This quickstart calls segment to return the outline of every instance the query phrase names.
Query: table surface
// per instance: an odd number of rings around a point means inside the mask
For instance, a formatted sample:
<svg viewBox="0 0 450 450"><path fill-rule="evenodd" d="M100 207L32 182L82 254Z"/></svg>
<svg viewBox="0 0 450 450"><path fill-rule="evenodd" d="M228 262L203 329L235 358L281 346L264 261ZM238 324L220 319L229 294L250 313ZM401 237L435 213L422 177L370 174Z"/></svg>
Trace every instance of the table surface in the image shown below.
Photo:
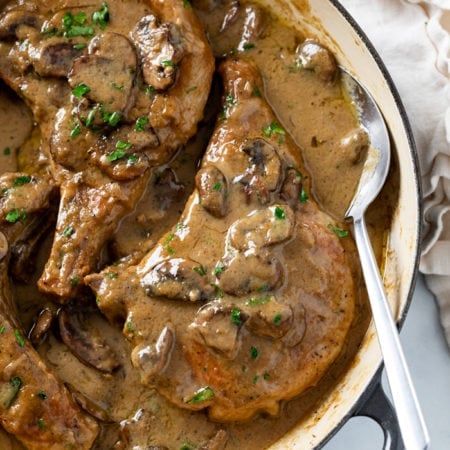
<svg viewBox="0 0 450 450"><path fill-rule="evenodd" d="M404 350L418 398L422 408L431 439L430 450L450 450L450 351L445 340L439 320L437 307L433 296L427 289L422 276L419 276L409 311L400 335ZM374 421L368 418L358 417L349 420L324 448L324 450L381 450L383 446L383 435L381 429ZM384 376L383 384L388 393L388 386Z"/></svg>

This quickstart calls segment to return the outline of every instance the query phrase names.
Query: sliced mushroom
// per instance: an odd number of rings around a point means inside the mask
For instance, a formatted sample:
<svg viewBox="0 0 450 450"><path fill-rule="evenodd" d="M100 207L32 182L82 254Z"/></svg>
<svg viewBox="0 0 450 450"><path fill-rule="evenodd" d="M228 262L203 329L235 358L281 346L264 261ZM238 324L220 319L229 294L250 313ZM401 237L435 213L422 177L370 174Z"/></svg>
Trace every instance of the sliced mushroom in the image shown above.
<svg viewBox="0 0 450 450"><path fill-rule="evenodd" d="M245 50L247 45L254 43L259 37L262 33L265 27L265 19L264 14L262 8L253 5L245 8L244 16L244 20L241 38L241 40L238 46L239 50Z"/></svg>
<svg viewBox="0 0 450 450"><path fill-rule="evenodd" d="M225 430L221 429L219 431L204 444L200 446L200 450L224 450L229 438L228 434Z"/></svg>
<svg viewBox="0 0 450 450"><path fill-rule="evenodd" d="M160 90L166 90L175 82L178 68L178 64L182 58L184 51L182 44L181 32L176 25L166 23L160 24L157 18L153 15L147 15L138 22L132 32L132 36L138 47L142 61L143 76L146 83L155 89Z"/></svg>
<svg viewBox="0 0 450 450"><path fill-rule="evenodd" d="M238 338L240 326L240 322L245 320L245 314L236 309L239 313L239 317L233 320L233 310L236 310L232 306L215 303L209 303L199 310L194 322L190 326L191 329L197 331L207 346L230 360L235 358L239 347L239 342Z"/></svg>
<svg viewBox="0 0 450 450"><path fill-rule="evenodd" d="M338 71L336 61L332 53L328 49L318 42L311 39L307 39L296 48L296 53L298 64L304 69L313 71L322 82L330 82L336 79L337 73Z"/></svg>
<svg viewBox="0 0 450 450"><path fill-rule="evenodd" d="M214 288L209 282L208 278L200 264L191 260L180 258L173 258L161 262L142 278L142 285L146 290L147 294L151 296L160 296L172 299L195 302L194 301L206 300L214 293Z"/></svg>
<svg viewBox="0 0 450 450"><path fill-rule="evenodd" d="M175 341L175 333L171 325L167 325L161 332L155 344L155 345L142 344L135 347L132 352L131 357L133 365L141 370L141 382L144 384L149 384L152 377L163 372L168 365Z"/></svg>
<svg viewBox="0 0 450 450"><path fill-rule="evenodd" d="M1 261L7 256L9 247L8 242L5 236L1 231L0 233L0 261Z"/></svg>
<svg viewBox="0 0 450 450"><path fill-rule="evenodd" d="M255 176L262 180L263 185L267 191L272 191L276 190L281 178L281 160L274 146L263 139L257 138L259 139L250 140L244 143L242 147L242 151L249 155L251 166L248 171L248 175L251 181Z"/></svg>
<svg viewBox="0 0 450 450"><path fill-rule="evenodd" d="M42 76L67 77L72 67L74 59L78 57L82 54L83 50L78 48L71 42L63 41L59 38L51 38L41 42L39 49L33 57L33 65L36 73Z"/></svg>
<svg viewBox="0 0 450 450"><path fill-rule="evenodd" d="M19 27L23 25L28 26L34 28L38 28L43 19L36 14L30 11L24 10L15 9L5 14L0 20L0 39L13 38L16 36L16 32Z"/></svg>
<svg viewBox="0 0 450 450"><path fill-rule="evenodd" d="M220 32L223 32L233 24L237 19L241 6L239 1L238 0L234 0L232 1L231 1L225 14L220 28Z"/></svg>
<svg viewBox="0 0 450 450"><path fill-rule="evenodd" d="M258 291L262 289L266 290L275 288L281 283L283 272L282 264L278 261L260 253L255 255L247 255L239 253L226 263L225 268L218 276L220 279L219 286L225 292L232 295L239 296Z"/></svg>
<svg viewBox="0 0 450 450"><path fill-rule="evenodd" d="M53 310L46 306L39 314L31 329L29 334L29 338L33 345L36 346L40 344L44 339L53 322L54 316Z"/></svg>
<svg viewBox="0 0 450 450"><path fill-rule="evenodd" d="M280 190L280 195L281 199L287 202L291 207L295 207L299 202L302 188L302 175L295 169L291 168L286 171L284 180Z"/></svg>
<svg viewBox="0 0 450 450"><path fill-rule="evenodd" d="M104 373L111 373L118 368L120 364L113 350L106 342L96 329L87 329L84 321L80 313L70 312L61 309L59 316L59 328L61 337L63 341L71 351L80 361L93 367Z"/></svg>
<svg viewBox="0 0 450 450"><path fill-rule="evenodd" d="M82 94L92 102L102 105L105 113L124 113L130 100L137 69L137 59L134 48L127 38L117 33L106 32L92 39L88 49L88 55L84 55L75 59L68 78L70 86L74 89L81 85L85 85L88 89Z"/></svg>
<svg viewBox="0 0 450 450"><path fill-rule="evenodd" d="M215 217L224 217L227 212L227 180L221 171L216 166L207 166L201 169L200 169L195 178L196 184L199 194L202 207Z"/></svg>
<svg viewBox="0 0 450 450"><path fill-rule="evenodd" d="M151 128L137 132L132 126L124 125L114 132L99 139L90 148L88 152L93 162L99 166L101 170L112 178L120 181L133 179L141 175L150 167L150 163L144 150L155 148L159 142L157 137Z"/></svg>
<svg viewBox="0 0 450 450"><path fill-rule="evenodd" d="M368 148L370 144L370 139L366 130L360 127L359 127L352 130L345 136L341 139L338 146L338 150L341 154L344 161L348 161L352 164L357 164L364 159L367 154Z"/></svg>
<svg viewBox="0 0 450 450"><path fill-rule="evenodd" d="M229 236L231 244L237 249L243 251L253 248L259 248L280 243L290 238L293 234L295 222L295 216L290 206L281 204L276 204L264 209L258 210L248 216L233 223L229 230Z"/></svg>
<svg viewBox="0 0 450 450"><path fill-rule="evenodd" d="M77 389L71 384L66 384L76 402L82 409L101 422L108 423L112 422L112 421L108 413L100 406Z"/></svg>
<svg viewBox="0 0 450 450"><path fill-rule="evenodd" d="M293 315L291 307L277 302L275 298L272 298L272 300L262 305L256 305L248 309L249 317L245 324L245 326L255 334L265 337L276 339L280 339L281 337L285 336L292 326L293 319Z"/></svg>

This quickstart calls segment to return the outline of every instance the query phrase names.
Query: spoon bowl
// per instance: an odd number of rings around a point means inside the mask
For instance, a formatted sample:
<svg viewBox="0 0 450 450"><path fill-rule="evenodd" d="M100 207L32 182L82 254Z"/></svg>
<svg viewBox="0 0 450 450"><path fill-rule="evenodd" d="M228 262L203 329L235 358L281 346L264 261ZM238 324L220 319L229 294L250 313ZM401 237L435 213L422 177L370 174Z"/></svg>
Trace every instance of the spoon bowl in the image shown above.
<svg viewBox="0 0 450 450"><path fill-rule="evenodd" d="M392 398L405 448L409 450L420 450L427 449L429 444L429 436L401 345L396 325L391 312L365 223L364 216L367 208L375 199L383 187L389 170L391 149L389 136L384 119L373 97L353 76L341 68L342 81L347 90L354 105L361 124L368 132L370 143L359 183L353 198L345 215L345 219L353 219L354 234L378 339L380 345Z"/></svg>

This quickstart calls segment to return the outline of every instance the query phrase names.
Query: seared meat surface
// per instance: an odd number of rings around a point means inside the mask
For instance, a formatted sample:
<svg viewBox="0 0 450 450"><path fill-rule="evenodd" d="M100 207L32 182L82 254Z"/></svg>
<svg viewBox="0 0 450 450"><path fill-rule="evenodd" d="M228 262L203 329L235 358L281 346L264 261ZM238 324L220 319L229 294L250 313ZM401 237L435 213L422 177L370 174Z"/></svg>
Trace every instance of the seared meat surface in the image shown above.
<svg viewBox="0 0 450 450"><path fill-rule="evenodd" d="M123 216L132 210L144 191L149 179L149 168L167 162L174 154L196 131L209 91L213 69L213 58L202 29L191 7L187 7L180 1L118 2L84 5L69 0L58 2L43 2L6 6L0 20L0 75L29 105L42 132L41 152L50 158L52 176L60 187L61 199L56 231L51 254L39 283L40 290L56 297L57 301L65 303L76 295L84 276L96 268L100 250L111 236ZM189 89L195 87L195 95L189 95ZM69 236L64 231L68 229L74 230Z"/></svg>
<svg viewBox="0 0 450 450"><path fill-rule="evenodd" d="M316 384L341 350L353 317L356 294L351 272L344 249L332 228L335 224L331 218L319 210L312 200L302 201L301 192L309 189L302 163L298 153L261 94L263 90L261 79L254 65L237 59L228 59L220 67L224 85L223 109L196 178L197 188L191 196L178 223L138 265L117 271L113 278L107 275L113 268L86 277L85 281L96 293L99 307L111 321L124 323L123 331L133 345L132 362L141 371L141 382L156 389L181 408L196 410L207 408L211 419L222 421L246 420L261 411L278 414L280 401L291 398Z"/></svg>

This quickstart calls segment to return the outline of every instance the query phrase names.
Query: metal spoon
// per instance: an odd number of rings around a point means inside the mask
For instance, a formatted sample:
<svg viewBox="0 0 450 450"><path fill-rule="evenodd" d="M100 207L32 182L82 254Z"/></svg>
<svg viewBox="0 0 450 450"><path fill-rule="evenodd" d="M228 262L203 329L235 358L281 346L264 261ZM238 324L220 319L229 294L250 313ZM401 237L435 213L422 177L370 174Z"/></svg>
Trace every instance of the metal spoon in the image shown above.
<svg viewBox="0 0 450 450"><path fill-rule="evenodd" d="M400 430L406 449L411 450L427 449L429 444L429 436L412 382L401 345L397 328L391 313L365 224L364 215L367 208L376 198L384 184L388 173L390 162L390 141L384 120L373 98L367 90L347 72L341 69L342 81L355 105L362 126L366 128L370 138L370 145L357 190L345 215L346 218L353 218L355 240L358 250L372 311L373 318L377 332L394 406L399 424Z"/></svg>

